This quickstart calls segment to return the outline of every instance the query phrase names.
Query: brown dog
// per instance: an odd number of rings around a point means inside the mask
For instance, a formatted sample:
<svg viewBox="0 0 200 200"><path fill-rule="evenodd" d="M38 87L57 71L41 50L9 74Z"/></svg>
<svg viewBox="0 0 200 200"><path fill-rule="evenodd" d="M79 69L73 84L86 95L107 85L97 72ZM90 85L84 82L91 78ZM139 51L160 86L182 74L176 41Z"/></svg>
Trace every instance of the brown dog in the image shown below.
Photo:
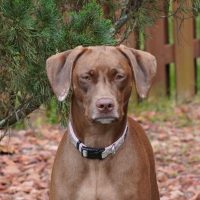
<svg viewBox="0 0 200 200"><path fill-rule="evenodd" d="M72 89L71 110L68 131L63 137L58 149L53 169L51 182L50 197L51 200L152 200L158 200L159 196L156 178L153 152L150 144L143 130L138 123L127 117L127 107L134 79L138 94L142 97L146 96L151 84L152 79L156 72L156 63L155 59L151 54L120 45L116 47L107 46L87 47L78 47L72 50L57 54L51 57L47 61L47 72L50 83L55 94L60 101L64 100L68 94L70 88Z"/></svg>

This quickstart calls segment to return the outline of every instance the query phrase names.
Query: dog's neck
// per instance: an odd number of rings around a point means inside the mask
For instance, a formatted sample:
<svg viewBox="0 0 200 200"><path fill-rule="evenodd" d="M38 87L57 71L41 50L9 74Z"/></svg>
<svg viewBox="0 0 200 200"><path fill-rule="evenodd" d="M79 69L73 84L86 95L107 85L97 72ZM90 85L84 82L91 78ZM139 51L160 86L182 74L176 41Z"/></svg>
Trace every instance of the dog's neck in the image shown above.
<svg viewBox="0 0 200 200"><path fill-rule="evenodd" d="M83 109L79 107L76 103L77 102L71 101L73 102L71 106L71 119L73 128L78 139L86 145L90 147L99 148L108 146L115 142L122 134L124 130L126 125L127 118L126 114L122 119L122 120L109 124L107 124L93 123L87 119L87 118L84 114Z"/></svg>

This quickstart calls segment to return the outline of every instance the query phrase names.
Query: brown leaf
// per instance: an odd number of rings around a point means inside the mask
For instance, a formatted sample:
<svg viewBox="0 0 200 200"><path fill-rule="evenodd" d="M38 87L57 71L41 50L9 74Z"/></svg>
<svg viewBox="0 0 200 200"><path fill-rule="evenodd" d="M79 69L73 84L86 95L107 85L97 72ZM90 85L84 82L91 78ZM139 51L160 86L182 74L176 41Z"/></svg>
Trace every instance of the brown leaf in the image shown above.
<svg viewBox="0 0 200 200"><path fill-rule="evenodd" d="M15 151L14 150L13 146L5 145L0 145L0 155L6 155L4 154L10 155L14 154Z"/></svg>

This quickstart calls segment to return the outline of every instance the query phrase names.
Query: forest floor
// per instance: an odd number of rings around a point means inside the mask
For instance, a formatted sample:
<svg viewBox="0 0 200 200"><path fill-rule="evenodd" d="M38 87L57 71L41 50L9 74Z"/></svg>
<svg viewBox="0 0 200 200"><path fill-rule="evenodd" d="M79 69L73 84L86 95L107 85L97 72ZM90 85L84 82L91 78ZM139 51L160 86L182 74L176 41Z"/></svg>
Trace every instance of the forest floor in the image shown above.
<svg viewBox="0 0 200 200"><path fill-rule="evenodd" d="M143 126L150 140L154 150L155 155L157 176L161 200L200 200L200 103L195 102L177 106L175 106L170 109L150 110L130 115L135 119ZM49 183L52 166L56 151L60 140L65 130L58 126L45 124L33 128L28 128L24 130L10 130L10 136L4 138L0 144L0 200L48 200Z"/></svg>

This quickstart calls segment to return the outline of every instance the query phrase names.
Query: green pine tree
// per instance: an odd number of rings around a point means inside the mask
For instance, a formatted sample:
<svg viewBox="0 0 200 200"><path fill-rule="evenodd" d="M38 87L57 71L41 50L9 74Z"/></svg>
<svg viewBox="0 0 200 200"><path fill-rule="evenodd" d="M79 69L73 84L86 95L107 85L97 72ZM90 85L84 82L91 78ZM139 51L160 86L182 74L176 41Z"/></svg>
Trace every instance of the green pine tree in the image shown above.
<svg viewBox="0 0 200 200"><path fill-rule="evenodd" d="M60 51L72 48L78 45L89 45L114 44L115 41L110 31L112 27L110 20L104 19L101 7L93 1L82 8L81 12L71 12L71 21L66 24L63 23L62 16L57 8L54 0L0 0L0 7L0 80L0 128L4 128L14 123L18 120L23 118L42 104L48 105L53 97L47 78L45 68L45 62L48 57L53 54ZM57 103L58 108L63 114L65 120L68 108L67 101L64 103Z"/></svg>

